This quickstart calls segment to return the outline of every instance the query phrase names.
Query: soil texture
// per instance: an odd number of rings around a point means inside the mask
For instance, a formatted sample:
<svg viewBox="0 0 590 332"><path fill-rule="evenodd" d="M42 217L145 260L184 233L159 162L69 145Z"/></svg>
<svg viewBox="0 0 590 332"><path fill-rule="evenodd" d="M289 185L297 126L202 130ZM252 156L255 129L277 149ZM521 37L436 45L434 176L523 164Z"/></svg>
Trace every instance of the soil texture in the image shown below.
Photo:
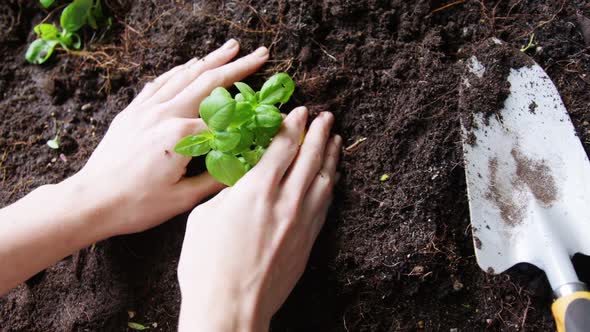
<svg viewBox="0 0 590 332"><path fill-rule="evenodd" d="M336 131L344 137L346 147L340 167L342 176L328 221L314 248L306 273L270 326L273 331L547 331L555 328L550 312L551 292L543 272L529 265L519 265L500 275L485 274L476 264L470 226L462 157L460 121L460 88L466 63L476 50L485 51L486 43L493 36L517 50L528 44L534 32L534 45L525 52L545 69L558 88L586 151L590 148L590 53L587 22L578 17L590 17L590 5L582 0L443 1L439 0L320 0L152 1L104 0L105 6L114 17L114 26L109 31L84 31L85 52L70 55L60 51L50 63L42 66L28 65L23 58L28 44L35 38L31 29L48 15L34 0L4 0L0 4L0 207L10 204L38 186L61 181L80 169L100 140L114 116L128 104L149 79L195 56L203 56L231 37L240 40L243 54L265 44L271 51L271 62L249 80L256 86L278 70L293 74L298 88L288 107L304 104L314 111L331 111L336 115ZM154 331L175 331L180 302L176 271L187 215L182 215L148 232L105 240L63 259L0 298L0 331L126 331L128 321L144 324ZM574 260L581 279L590 282L589 258L578 255ZM50 150L45 143L59 131L63 142L59 151ZM483 99L488 106L503 101L501 93L493 93ZM506 87L494 87L489 92L501 91ZM383 174L389 175L388 181L379 181Z"/></svg>

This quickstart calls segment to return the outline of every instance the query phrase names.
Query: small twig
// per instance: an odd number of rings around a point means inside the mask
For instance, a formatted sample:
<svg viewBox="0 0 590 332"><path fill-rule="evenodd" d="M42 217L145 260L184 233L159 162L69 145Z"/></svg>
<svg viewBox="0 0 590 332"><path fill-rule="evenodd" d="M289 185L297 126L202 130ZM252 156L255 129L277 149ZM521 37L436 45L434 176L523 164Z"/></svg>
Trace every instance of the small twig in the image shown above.
<svg viewBox="0 0 590 332"><path fill-rule="evenodd" d="M343 314L343 324L346 331L349 332L348 328L347 327L345 316L345 314Z"/></svg>
<svg viewBox="0 0 590 332"><path fill-rule="evenodd" d="M272 28L272 26L264 17L260 15L256 9L251 5L242 1L238 1L250 9L262 22L265 25ZM281 8L281 4L279 0L279 16L280 14Z"/></svg>
<svg viewBox="0 0 590 332"><path fill-rule="evenodd" d="M340 63L340 61L334 56L327 52L327 51L323 45L316 41L312 37L311 41L319 47L321 51L325 54L331 59L338 63Z"/></svg>
<svg viewBox="0 0 590 332"><path fill-rule="evenodd" d="M58 6L49 12L47 16L40 22L43 23L44 23L48 21L53 15L54 14L59 10L63 9L67 4L63 4L59 6Z"/></svg>
<svg viewBox="0 0 590 332"><path fill-rule="evenodd" d="M432 11L431 14L433 14L437 12L441 11L456 5L461 4L465 2L465 0L459 0L447 4Z"/></svg>
<svg viewBox="0 0 590 332"><path fill-rule="evenodd" d="M361 144L368 139L366 137L362 137L355 141L354 143L347 147L345 149L346 152L352 152Z"/></svg>
<svg viewBox="0 0 590 332"><path fill-rule="evenodd" d="M207 14L203 14L203 16L213 20L217 22L220 22L228 25L234 28L243 32L250 33L265 33L272 32L272 30L256 30L243 27L229 20L216 16Z"/></svg>
<svg viewBox="0 0 590 332"><path fill-rule="evenodd" d="M541 22L532 29L529 31L517 37L516 39L520 39L526 36L531 34L536 30L541 27L554 21L557 16L563 9L565 5L566 1L567 0L563 0L561 4L561 6L559 10L553 14L549 20Z"/></svg>
<svg viewBox="0 0 590 332"><path fill-rule="evenodd" d="M521 330L524 331L526 330L524 329L527 317L528 312L530 305L531 302L530 297L526 297L528 298L527 305L524 312L522 321L521 326Z"/></svg>

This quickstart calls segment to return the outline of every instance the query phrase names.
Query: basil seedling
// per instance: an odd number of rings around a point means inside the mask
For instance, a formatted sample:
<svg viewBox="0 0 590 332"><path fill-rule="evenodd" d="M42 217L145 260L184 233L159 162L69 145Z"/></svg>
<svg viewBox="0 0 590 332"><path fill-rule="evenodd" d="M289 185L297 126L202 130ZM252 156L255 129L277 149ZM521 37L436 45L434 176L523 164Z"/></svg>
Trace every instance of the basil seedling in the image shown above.
<svg viewBox="0 0 590 332"><path fill-rule="evenodd" d="M56 1L54 0L40 0L40 2L44 8L48 8Z"/></svg>
<svg viewBox="0 0 590 332"><path fill-rule="evenodd" d="M74 49L80 49L81 45L81 40L77 32L79 30L87 24L93 29L97 29L99 22L110 21L110 19L106 19L103 13L100 0L75 0L63 9L60 19L61 30L56 26L52 24L43 23L34 27L34 31L39 38L34 41L29 47L25 55L27 61L34 64L41 64L47 61L51 56L58 44L67 51ZM42 5L47 8L54 2L52 1L41 1Z"/></svg>
<svg viewBox="0 0 590 332"><path fill-rule="evenodd" d="M229 186L233 185L248 171L258 163L272 139L279 131L283 118L278 108L289 100L295 89L295 84L289 75L285 73L279 73L274 75L264 83L260 91L256 92L246 83L238 82L234 84L240 92L233 97L224 87L215 88L200 104L200 116L208 126L209 130L203 134L186 136L178 142L174 150L180 154L194 157L206 155L205 161L207 169L212 176L219 181Z"/></svg>

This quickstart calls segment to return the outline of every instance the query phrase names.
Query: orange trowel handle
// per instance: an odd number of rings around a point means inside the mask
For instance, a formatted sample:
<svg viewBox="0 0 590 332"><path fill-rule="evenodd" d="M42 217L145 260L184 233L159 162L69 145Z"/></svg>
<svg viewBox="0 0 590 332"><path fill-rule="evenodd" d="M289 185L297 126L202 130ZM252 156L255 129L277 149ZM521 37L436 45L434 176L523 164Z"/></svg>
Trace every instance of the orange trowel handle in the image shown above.
<svg viewBox="0 0 590 332"><path fill-rule="evenodd" d="M578 291L563 297L559 298L553 303L552 308L553 315L556 322L558 332L581 332L590 330L590 292L586 291Z"/></svg>

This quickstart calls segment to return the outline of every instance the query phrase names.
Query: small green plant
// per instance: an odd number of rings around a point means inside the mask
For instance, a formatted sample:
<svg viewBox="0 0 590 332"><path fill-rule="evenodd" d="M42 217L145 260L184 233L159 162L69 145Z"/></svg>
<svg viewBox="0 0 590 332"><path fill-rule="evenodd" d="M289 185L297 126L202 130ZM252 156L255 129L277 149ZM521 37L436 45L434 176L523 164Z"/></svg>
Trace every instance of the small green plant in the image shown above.
<svg viewBox="0 0 590 332"><path fill-rule="evenodd" d="M530 49L534 47L536 47L536 43L534 41L534 37L535 37L534 33L532 33L529 38L529 41L527 45L521 47L520 51L524 53L528 51Z"/></svg>
<svg viewBox="0 0 590 332"><path fill-rule="evenodd" d="M52 6L55 1L56 0L40 0L40 2L45 9L46 7L46 9Z"/></svg>
<svg viewBox="0 0 590 332"><path fill-rule="evenodd" d="M53 53L58 44L67 51L74 49L80 49L81 45L81 39L77 33L83 26L88 25L94 29L98 29L98 24L104 22L110 22L110 19L106 19L103 13L100 0L75 0L63 9L60 19L60 23L61 29L52 24L42 23L34 27L34 31L39 38L34 41L29 47L25 55L27 61L34 64L41 64L47 61ZM53 1L41 0L41 4L46 8L52 5Z"/></svg>
<svg viewBox="0 0 590 332"><path fill-rule="evenodd" d="M141 331L150 329L147 327L139 323L133 322L128 322L127 326L133 330Z"/></svg>
<svg viewBox="0 0 590 332"><path fill-rule="evenodd" d="M180 154L190 156L197 156L206 155L206 167L210 174L219 181L230 186L234 184L248 171L258 163L273 138L280 129L283 118L276 104L282 105L288 101L294 91L295 85L290 76L285 73L277 73L264 83L260 91L256 92L247 84L240 82L234 83L240 92L234 97L223 87L216 88L200 105L200 115L209 128L207 132L197 135L192 135L185 137L176 144L175 151Z"/></svg>
<svg viewBox="0 0 590 332"><path fill-rule="evenodd" d="M52 139L48 140L46 143L50 148L55 150L59 149L60 145L60 139L59 134L55 134L57 135Z"/></svg>

